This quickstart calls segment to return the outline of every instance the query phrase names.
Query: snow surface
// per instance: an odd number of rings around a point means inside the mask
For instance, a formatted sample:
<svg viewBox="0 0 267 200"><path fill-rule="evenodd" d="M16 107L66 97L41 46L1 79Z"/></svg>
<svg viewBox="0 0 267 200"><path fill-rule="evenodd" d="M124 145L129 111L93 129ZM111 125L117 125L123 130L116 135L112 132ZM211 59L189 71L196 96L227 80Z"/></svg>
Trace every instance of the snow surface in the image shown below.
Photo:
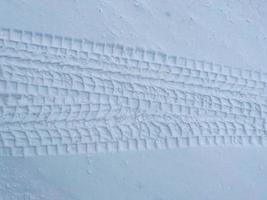
<svg viewBox="0 0 267 200"><path fill-rule="evenodd" d="M43 199L48 200L72 199L76 200L101 199L147 199L151 200L190 199L267 199L266 185L267 175L266 122L267 42L267 2L262 0L254 1L158 1L147 0L89 1L35 1L31 0L13 1L2 0L0 6L0 94L0 199L35 200ZM93 143L84 138L88 132L76 132L87 130L92 131L95 126L100 136L93 138ZM96 108L98 103L102 103L96 115L91 111L85 116L76 112L86 111L86 105L90 104L92 109ZM88 103L86 92L93 92L109 95L102 97L93 95ZM136 136L133 129L146 123L147 130L143 128ZM123 108L119 111L111 97L120 96L118 105ZM94 49L79 50L85 47L85 41L93 43ZM109 127L118 126L125 138L118 138L118 132ZM135 50L132 56L121 51L121 47ZM190 94L185 98L181 92L176 97L171 91L184 91ZM198 127L194 127L194 121L207 128L203 131ZM96 84L95 88L84 86L91 83ZM58 119L63 119L64 123L54 124ZM83 67L93 69L92 71L79 70ZM235 99L228 106L226 99ZM122 87L115 81L120 81L126 84ZM83 124L82 119L94 120ZM59 42L62 36L68 38L63 42ZM139 107L135 107L136 99L140 101ZM106 90L103 86L113 91L112 95ZM108 106L114 109L107 114ZM169 129L175 122L174 131ZM204 111L194 110L200 106ZM56 135L55 128L62 131ZM37 131L41 138L35 138ZM107 117L106 121L97 120ZM179 81L184 82L184 86L180 85ZM45 104L53 106L45 108ZM126 128L127 123L132 129ZM108 80L115 80L112 84Z"/></svg>

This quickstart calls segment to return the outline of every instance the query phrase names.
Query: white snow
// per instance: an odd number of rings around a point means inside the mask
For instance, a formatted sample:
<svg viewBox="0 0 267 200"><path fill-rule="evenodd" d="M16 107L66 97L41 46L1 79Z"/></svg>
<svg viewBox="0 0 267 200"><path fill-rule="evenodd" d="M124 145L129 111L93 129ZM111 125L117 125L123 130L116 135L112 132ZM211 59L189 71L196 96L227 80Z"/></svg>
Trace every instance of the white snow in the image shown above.
<svg viewBox="0 0 267 200"><path fill-rule="evenodd" d="M263 0L255 1L195 1L124 0L112 1L105 0L93 1L35 1L31 0L15 1L0 1L0 163L0 199L35 200L43 199L48 200L72 199L77 200L100 199L174 199L266 199L267 162L266 155L266 128L267 36L266 16L267 2ZM128 54L131 49L135 51L133 55ZM94 44L94 49L89 48L89 44Z"/></svg>

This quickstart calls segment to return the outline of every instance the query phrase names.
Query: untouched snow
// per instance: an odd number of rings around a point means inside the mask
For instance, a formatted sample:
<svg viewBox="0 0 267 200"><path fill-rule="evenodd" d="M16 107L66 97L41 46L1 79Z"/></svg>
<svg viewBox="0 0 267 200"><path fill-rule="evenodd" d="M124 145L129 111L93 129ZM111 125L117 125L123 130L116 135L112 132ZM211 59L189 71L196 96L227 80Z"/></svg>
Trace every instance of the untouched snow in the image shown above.
<svg viewBox="0 0 267 200"><path fill-rule="evenodd" d="M27 0L17 1L0 1L0 71L0 199L35 200L43 199L47 200L130 199L170 200L174 199L266 199L267 162L266 155L266 114L267 50L266 1L152 1L146 0L122 1L46 1L40 2Z"/></svg>

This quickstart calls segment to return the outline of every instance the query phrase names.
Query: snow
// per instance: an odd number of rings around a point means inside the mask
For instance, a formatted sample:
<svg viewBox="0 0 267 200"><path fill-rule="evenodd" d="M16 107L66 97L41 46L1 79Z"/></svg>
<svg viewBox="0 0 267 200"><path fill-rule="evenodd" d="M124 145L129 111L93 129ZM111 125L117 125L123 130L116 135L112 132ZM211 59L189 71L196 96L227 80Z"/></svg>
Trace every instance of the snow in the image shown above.
<svg viewBox="0 0 267 200"><path fill-rule="evenodd" d="M49 200L72 199L77 200L100 199L241 199L266 199L267 195L266 188L266 110L267 50L266 1L199 1L119 0L115 2L106 0L92 1L35 1L31 0L9 1L0 1L0 101L0 199L37 200L42 199Z"/></svg>

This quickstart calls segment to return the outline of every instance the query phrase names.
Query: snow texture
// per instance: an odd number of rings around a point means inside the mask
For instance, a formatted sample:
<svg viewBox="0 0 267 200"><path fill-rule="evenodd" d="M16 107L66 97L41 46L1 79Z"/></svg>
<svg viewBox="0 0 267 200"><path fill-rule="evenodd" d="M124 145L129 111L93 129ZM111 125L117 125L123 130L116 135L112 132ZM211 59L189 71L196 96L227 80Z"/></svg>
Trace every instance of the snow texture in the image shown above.
<svg viewBox="0 0 267 200"><path fill-rule="evenodd" d="M267 5L266 1L156 1L142 0L113 2L109 1L50 1L42 2L25 0L20 2L12 1L0 1L0 8L0 60L0 199L34 200L91 199L267 199L267 194L264 185L266 185L267 105L267 40L266 11Z"/></svg>

